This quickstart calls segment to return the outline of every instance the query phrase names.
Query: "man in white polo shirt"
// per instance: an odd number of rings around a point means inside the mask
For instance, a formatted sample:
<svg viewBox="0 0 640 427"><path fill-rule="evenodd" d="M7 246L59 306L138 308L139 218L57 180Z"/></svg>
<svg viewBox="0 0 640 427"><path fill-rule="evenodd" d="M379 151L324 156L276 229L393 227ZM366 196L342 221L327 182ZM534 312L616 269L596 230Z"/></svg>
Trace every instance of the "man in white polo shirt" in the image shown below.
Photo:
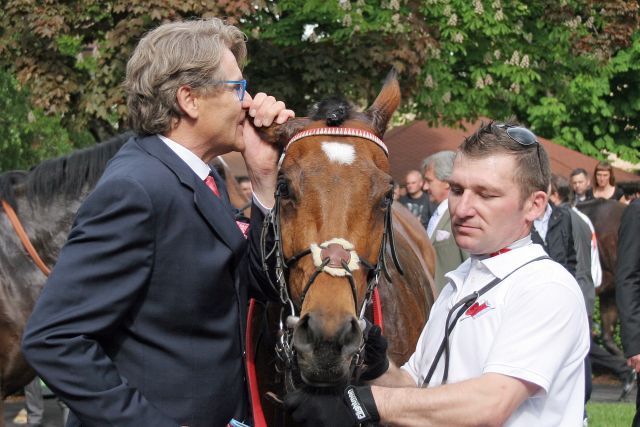
<svg viewBox="0 0 640 427"><path fill-rule="evenodd" d="M367 421L396 425L436 425L581 426L583 418L584 381L584 359L589 349L589 332L582 296L575 280L564 268L547 257L542 247L531 243L530 232L533 221L543 213L546 206L550 172L548 156L532 132L520 125L491 123L482 127L459 147L450 179L449 209L456 242L472 256L457 269L446 275L448 282L436 301L413 355L402 368L375 360L378 349L384 348L384 340L370 335L366 346L371 352L367 360L376 372L367 386L347 387L343 396L328 393L313 395L300 391L287 395L286 404L294 419L306 425L352 426ZM381 360L386 361L386 354L379 352Z"/></svg>

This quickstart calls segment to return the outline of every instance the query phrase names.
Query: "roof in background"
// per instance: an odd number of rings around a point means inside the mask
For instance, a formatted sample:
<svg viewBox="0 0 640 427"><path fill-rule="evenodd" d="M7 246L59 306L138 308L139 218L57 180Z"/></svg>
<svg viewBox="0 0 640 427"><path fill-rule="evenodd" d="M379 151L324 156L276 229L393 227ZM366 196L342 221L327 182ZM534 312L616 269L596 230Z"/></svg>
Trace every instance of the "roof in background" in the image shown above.
<svg viewBox="0 0 640 427"><path fill-rule="evenodd" d="M425 157L442 150L456 150L465 137L470 135L480 126L481 120L474 123L463 122L465 129L457 129L446 127L430 127L426 121L416 121L392 129L385 134L384 141L389 150L391 174L396 182L404 182L406 173L412 169L420 169L421 163ZM577 168L584 168L591 176L598 160L543 138L538 137L550 157L552 172L568 178L571 171ZM618 168L613 168L617 182L634 181L640 181L640 176L630 173Z"/></svg>
<svg viewBox="0 0 640 427"><path fill-rule="evenodd" d="M455 150L465 137L471 135L480 125L480 120L472 124L464 122L465 129L457 129L446 127L431 127L424 121L415 121L408 124L391 129L385 135L384 140L389 150L390 156L391 174L396 182L403 182L407 172L412 169L420 169L422 160L429 155L442 150ZM564 147L544 138L539 138L550 157L552 171L557 174L568 178L571 171L579 167L592 174L598 160L571 149ZM233 152L223 156L235 177L248 174L241 153ZM640 176L625 171L614 167L617 182L631 181L640 182Z"/></svg>

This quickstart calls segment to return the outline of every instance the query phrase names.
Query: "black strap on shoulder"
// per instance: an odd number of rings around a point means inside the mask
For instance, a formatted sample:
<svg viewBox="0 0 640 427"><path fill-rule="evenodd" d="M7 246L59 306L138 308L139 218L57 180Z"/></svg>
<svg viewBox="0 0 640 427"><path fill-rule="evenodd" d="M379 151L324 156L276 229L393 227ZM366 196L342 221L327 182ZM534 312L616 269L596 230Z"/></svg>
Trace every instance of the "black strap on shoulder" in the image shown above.
<svg viewBox="0 0 640 427"><path fill-rule="evenodd" d="M425 379L421 387L427 387L434 373L440 358L444 351L445 357L445 363L442 384L446 384L448 376L449 358L449 337L457 322L464 312L476 302L478 298L490 290L511 275L523 267L531 263L541 260L550 259L546 254L528 261L518 267L502 278L496 278L479 290L472 293L464 297L453 306L448 313L445 325L445 334L438 350ZM455 317L450 324L450 319L455 312Z"/></svg>

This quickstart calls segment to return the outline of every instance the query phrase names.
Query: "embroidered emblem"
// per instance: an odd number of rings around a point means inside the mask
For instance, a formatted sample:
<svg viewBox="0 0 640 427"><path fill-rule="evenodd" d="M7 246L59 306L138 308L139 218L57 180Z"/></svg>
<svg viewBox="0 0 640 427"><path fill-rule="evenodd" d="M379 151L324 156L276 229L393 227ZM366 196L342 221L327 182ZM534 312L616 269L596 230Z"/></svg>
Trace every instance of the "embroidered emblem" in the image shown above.
<svg viewBox="0 0 640 427"><path fill-rule="evenodd" d="M476 302L465 311L464 316L460 319L463 320L469 318L476 318L480 317L495 308L486 300L482 302Z"/></svg>

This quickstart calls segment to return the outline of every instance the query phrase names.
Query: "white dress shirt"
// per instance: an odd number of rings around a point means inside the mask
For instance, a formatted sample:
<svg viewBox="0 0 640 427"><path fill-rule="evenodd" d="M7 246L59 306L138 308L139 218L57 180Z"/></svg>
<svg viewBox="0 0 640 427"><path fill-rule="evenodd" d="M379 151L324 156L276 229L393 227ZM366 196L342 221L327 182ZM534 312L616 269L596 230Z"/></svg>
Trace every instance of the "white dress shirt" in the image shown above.
<svg viewBox="0 0 640 427"><path fill-rule="evenodd" d="M442 217L448 208L448 199L444 199L438 206L435 211L432 215L428 223L427 230L428 236L431 238L436 227Z"/></svg>

